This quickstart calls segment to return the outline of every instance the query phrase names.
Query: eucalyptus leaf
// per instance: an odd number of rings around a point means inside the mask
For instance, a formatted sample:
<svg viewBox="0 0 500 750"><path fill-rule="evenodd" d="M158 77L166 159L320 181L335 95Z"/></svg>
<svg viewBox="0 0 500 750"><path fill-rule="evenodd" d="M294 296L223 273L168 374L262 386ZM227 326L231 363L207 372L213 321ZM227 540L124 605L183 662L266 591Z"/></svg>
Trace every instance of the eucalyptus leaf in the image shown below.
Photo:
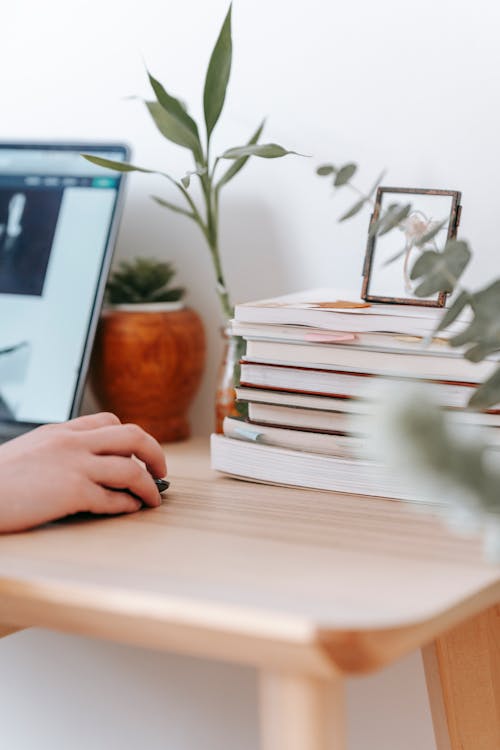
<svg viewBox="0 0 500 750"><path fill-rule="evenodd" d="M332 174L336 172L336 170L334 166L330 164L326 164L326 165L319 166L316 170L316 174L319 176L327 176Z"/></svg>
<svg viewBox="0 0 500 750"><path fill-rule="evenodd" d="M148 71L148 77L158 102L168 114L178 121L180 126L188 130L197 142L199 155L202 151L201 144L199 138L198 128L195 121L191 118L182 102L178 99L168 94L162 84Z"/></svg>
<svg viewBox="0 0 500 750"><path fill-rule="evenodd" d="M188 217L194 219L195 217L193 213L183 208L161 198L157 196L152 195L151 197L157 204L170 210Z"/></svg>
<svg viewBox="0 0 500 750"><path fill-rule="evenodd" d="M440 222L439 222L431 229L420 237L415 243L417 246L422 247L435 238L444 227L448 224L449 220L446 219Z"/></svg>
<svg viewBox="0 0 500 750"><path fill-rule="evenodd" d="M368 199L363 198L357 202L345 213L340 217L338 221L342 222L353 217L361 211L365 205Z"/></svg>
<svg viewBox="0 0 500 750"><path fill-rule="evenodd" d="M405 247L404 248L393 255L382 264L382 267L386 267L405 255L409 250L409 248Z"/></svg>
<svg viewBox="0 0 500 750"><path fill-rule="evenodd" d="M238 159L244 157L256 156L264 158L279 158L290 154L304 156L294 151L290 151L277 144L271 143L265 144L258 144L242 146L229 149L222 154L220 158L229 159Z"/></svg>
<svg viewBox="0 0 500 750"><path fill-rule="evenodd" d="M217 184L216 189L219 190L233 178L244 167L250 156L244 156L234 161L234 162L221 177ZM264 119L246 145L253 145L257 143L262 133L265 123Z"/></svg>
<svg viewBox="0 0 500 750"><path fill-rule="evenodd" d="M204 105L204 112L207 131L208 140L218 120L223 107L231 69L232 53L231 20L232 5L230 5L218 38L212 53L208 67L205 81L203 101Z"/></svg>
<svg viewBox="0 0 500 750"><path fill-rule="evenodd" d="M436 332L442 331L449 327L456 319L467 305L470 304L471 296L468 292L462 291L454 300L441 319L436 329Z"/></svg>
<svg viewBox="0 0 500 750"><path fill-rule="evenodd" d="M468 404L470 408L483 410L488 409L500 403L500 368L498 368L483 384L479 386L472 396Z"/></svg>
<svg viewBox="0 0 500 750"><path fill-rule="evenodd" d="M357 165L354 163L348 163L342 167L337 171L336 176L334 182L334 187L340 187L348 183L357 171Z"/></svg>
<svg viewBox="0 0 500 750"><path fill-rule="evenodd" d="M471 254L466 241L449 240L442 252L431 250L424 252L417 260L411 270L410 275L411 280L422 279L421 283L415 289L416 296L423 297L428 297L440 292L451 293L470 260Z"/></svg>
<svg viewBox="0 0 500 750"><path fill-rule="evenodd" d="M469 348L464 354L464 357L469 361L476 363L480 362L492 354L498 352L500 347L500 343L479 343Z"/></svg>
<svg viewBox="0 0 500 750"><path fill-rule="evenodd" d="M403 220L408 216L411 210L411 205L409 204L404 205L399 203L392 203L387 208L377 219L372 220L369 229L369 237L372 237L384 234L396 227Z"/></svg>
<svg viewBox="0 0 500 750"><path fill-rule="evenodd" d="M380 174L376 181L374 183L368 194L368 198L371 198L376 191L385 176L387 170L383 170Z"/></svg>
<svg viewBox="0 0 500 750"><path fill-rule="evenodd" d="M170 114L159 102L145 101L147 108L157 128L164 137L173 142L192 151L198 161L200 157L200 146L198 138L176 117Z"/></svg>
<svg viewBox="0 0 500 750"><path fill-rule="evenodd" d="M411 204L407 204L387 212L383 218L381 225L378 231L378 235L382 236L393 230L395 228L403 221L407 218L411 211Z"/></svg>
<svg viewBox="0 0 500 750"><path fill-rule="evenodd" d="M453 337L450 342L452 346L468 346L474 350L473 356L477 357L480 352L490 350L490 352L500 350L500 280L497 280L481 291L471 294L469 303L473 312L473 318L463 331ZM480 345L479 350L476 348Z"/></svg>

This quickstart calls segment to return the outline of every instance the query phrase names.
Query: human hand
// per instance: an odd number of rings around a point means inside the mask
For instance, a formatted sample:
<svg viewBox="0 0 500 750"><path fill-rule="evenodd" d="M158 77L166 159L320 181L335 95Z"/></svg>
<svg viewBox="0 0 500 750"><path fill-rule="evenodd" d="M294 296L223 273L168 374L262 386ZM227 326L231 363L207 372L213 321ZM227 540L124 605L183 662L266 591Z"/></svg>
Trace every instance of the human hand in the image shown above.
<svg viewBox="0 0 500 750"><path fill-rule="evenodd" d="M155 440L138 426L130 424L122 425L115 415L102 413L78 418L62 424L43 426L0 446L0 532L11 532L25 530L70 514L85 511L100 514L130 513L139 509L143 503L152 507L159 506L161 499L153 479L166 476L166 464L163 450ZM144 462L146 468L134 460L132 455ZM121 490L125 489L133 493L135 497Z"/></svg>

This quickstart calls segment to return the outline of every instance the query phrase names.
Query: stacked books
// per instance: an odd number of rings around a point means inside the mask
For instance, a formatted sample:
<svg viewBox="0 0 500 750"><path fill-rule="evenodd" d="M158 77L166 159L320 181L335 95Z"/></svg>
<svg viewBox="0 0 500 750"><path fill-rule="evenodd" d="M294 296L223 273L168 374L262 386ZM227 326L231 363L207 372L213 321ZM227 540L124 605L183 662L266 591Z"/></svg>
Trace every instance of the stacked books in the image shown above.
<svg viewBox="0 0 500 750"><path fill-rule="evenodd" d="M426 381L443 407L454 411L460 421L486 426L492 447L500 448L500 412L474 413L463 411L476 385L492 373L498 362L487 360L477 365L464 360L461 351L449 348L445 339L432 337L443 310L429 307L387 304L367 304L349 293L326 289L319 289L274 299L238 305L231 332L246 339L246 354L242 361L238 400L247 405L247 419L227 418L224 423L224 435L212 435L212 465L217 470L250 480L411 500L416 498L416 491L388 473L383 466L362 456L366 436L355 430L355 417L366 413L380 382L389 385L404 381ZM465 321L462 315L445 332L450 336L462 329Z"/></svg>

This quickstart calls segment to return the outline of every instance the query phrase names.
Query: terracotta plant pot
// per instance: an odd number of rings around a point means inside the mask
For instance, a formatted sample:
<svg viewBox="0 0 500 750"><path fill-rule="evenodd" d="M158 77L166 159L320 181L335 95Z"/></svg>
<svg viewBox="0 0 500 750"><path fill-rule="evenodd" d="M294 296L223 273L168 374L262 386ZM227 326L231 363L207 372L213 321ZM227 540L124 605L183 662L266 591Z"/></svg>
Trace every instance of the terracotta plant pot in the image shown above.
<svg viewBox="0 0 500 750"><path fill-rule="evenodd" d="M141 426L162 443L186 439L190 433L187 411L199 386L205 365L206 351L204 329L199 315L193 310L174 303L118 306L103 312L97 332L91 369L91 385L101 408L114 413L124 422L132 422Z"/></svg>

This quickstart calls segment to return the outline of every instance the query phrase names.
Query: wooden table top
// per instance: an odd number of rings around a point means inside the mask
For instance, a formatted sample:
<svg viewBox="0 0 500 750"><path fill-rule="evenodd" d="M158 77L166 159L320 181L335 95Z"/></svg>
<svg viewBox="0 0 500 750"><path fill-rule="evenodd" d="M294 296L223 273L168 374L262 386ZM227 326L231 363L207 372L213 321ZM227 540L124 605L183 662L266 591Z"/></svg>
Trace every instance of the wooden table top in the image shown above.
<svg viewBox="0 0 500 750"><path fill-rule="evenodd" d="M32 532L0 537L0 622L5 628L37 625L166 650L259 665L294 668L325 677L339 670L350 673L377 668L426 643L455 624L500 601L500 568L483 563L478 542L451 537L435 518L416 512L405 504L387 500L254 484L218 476L209 469L207 439L167 447L171 485L162 507L119 518L62 522Z"/></svg>

